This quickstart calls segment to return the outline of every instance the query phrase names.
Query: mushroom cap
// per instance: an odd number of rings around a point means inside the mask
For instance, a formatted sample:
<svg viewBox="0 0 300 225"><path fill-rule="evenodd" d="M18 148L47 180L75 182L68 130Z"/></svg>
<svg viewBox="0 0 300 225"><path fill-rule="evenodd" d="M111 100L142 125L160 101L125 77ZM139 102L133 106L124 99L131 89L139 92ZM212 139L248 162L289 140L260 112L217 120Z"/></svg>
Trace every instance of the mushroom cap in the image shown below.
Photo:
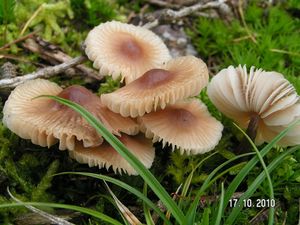
<svg viewBox="0 0 300 225"><path fill-rule="evenodd" d="M284 78L282 74L275 72L266 72L261 69L255 70L255 67L251 67L248 74L246 67L239 65L236 69L232 66L222 70L216 75L212 79L208 87L207 92L209 97L216 107L224 114L238 123L242 128L246 128L250 120L251 116L256 115L260 117L258 125L257 136L255 140L256 144L260 144L264 142L269 142L292 122L300 117L300 109L299 98L293 86ZM288 145L300 144L300 137L296 143L295 140L289 142L294 136L290 131L278 144L285 146ZM295 132L300 134L300 130L294 129Z"/></svg>
<svg viewBox="0 0 300 225"><path fill-rule="evenodd" d="M170 59L171 57L167 48L161 39L151 31L145 28L119 22L115 21L110 21L99 25L90 31L85 41L85 52L89 59L94 62L94 67L99 69L101 75L112 75L113 79L117 79L121 75L123 81L124 77L127 84L131 82L148 70L159 65L164 62Z"/></svg>
<svg viewBox="0 0 300 225"><path fill-rule="evenodd" d="M173 105L169 105L163 110L149 113L138 119L141 124L141 129L145 134L147 138L153 138L153 142L159 141L163 140L163 146L167 144L171 145L173 149L176 148L180 148L181 152L185 151L190 154L201 154L212 150L218 143L222 135L223 125L213 117L209 113L206 106L200 101L196 99L191 100L187 100L179 102Z"/></svg>
<svg viewBox="0 0 300 225"><path fill-rule="evenodd" d="M90 167L97 166L100 168L104 167L108 170L111 166L115 173L119 172L120 174L123 172L129 175L137 175L137 173L131 165L112 147L106 142L101 145L96 147L87 148L83 148L82 144L77 144L74 151L69 151L70 156L76 160L81 163L87 163ZM145 166L146 168L150 168L154 159L155 155L155 150L152 145L151 140L147 139L142 135L139 135L131 137L123 133L119 139Z"/></svg>
<svg viewBox="0 0 300 225"><path fill-rule="evenodd" d="M35 144L49 147L54 144L59 140L59 149L64 150L66 149L73 150L75 145L76 140L83 142L83 146L87 147L100 145L103 140L101 136L96 131L81 115L70 108L59 103L52 99L44 98L32 99L41 95L54 95L71 100L81 105L104 123L108 130L118 135L118 131L126 131L131 134L136 132L138 125L132 120L125 118L121 118L118 114L115 120L118 122L126 121L126 125L131 125L124 130L124 124L120 128L114 121L111 125L107 120L116 114L112 112L104 116L103 113L108 111L99 98L91 92L85 88L80 86L70 86L64 90L55 83L41 79L36 79L24 83L18 86L11 94L5 104L3 111L3 122L8 128L21 137L25 139L30 139Z"/></svg>
<svg viewBox="0 0 300 225"><path fill-rule="evenodd" d="M202 88L206 86L208 82L208 70L206 65L202 60L192 56L185 56L170 60L159 68L149 70L140 77L131 83L111 93L102 95L101 100L109 109L126 117L129 116L133 117L142 116L146 113L148 113L159 108L165 108L167 104L173 104L177 101L188 97L198 95Z"/></svg>
<svg viewBox="0 0 300 225"><path fill-rule="evenodd" d="M103 117L105 121L107 121L114 131L119 133L121 132L130 135L134 135L138 134L140 130L140 126L135 119L128 117L124 117L119 114L114 112L110 110L105 106L103 105L100 112Z"/></svg>

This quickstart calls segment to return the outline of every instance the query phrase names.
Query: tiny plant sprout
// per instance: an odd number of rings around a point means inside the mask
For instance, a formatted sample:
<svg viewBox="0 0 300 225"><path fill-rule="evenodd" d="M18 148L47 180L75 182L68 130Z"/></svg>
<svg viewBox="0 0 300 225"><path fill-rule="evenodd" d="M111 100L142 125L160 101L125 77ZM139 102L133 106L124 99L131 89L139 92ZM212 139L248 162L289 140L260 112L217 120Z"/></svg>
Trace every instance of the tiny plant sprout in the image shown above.
<svg viewBox="0 0 300 225"><path fill-rule="evenodd" d="M53 82L41 79L36 79L24 83L18 86L11 94L5 104L3 111L3 123L12 131L24 139L29 139L35 144L49 147L59 141L59 149L62 150L68 149L73 151L76 142L80 141L84 147L90 147L99 146L103 141L102 137L98 134L94 128L84 119L77 113L71 109L49 98L35 98L41 95L55 95L75 102L81 105L89 111L101 121L102 121L109 131L120 136L120 131L130 134L136 134L139 128L136 122L130 118L123 118L119 115L108 110L101 102L100 98L85 88L77 85L63 89ZM113 118L111 123L107 121Z"/></svg>
<svg viewBox="0 0 300 225"><path fill-rule="evenodd" d="M101 168L105 167L107 169L112 168L115 173L121 173L123 172L129 175L137 175L137 173L123 157L106 142L101 145L96 147L86 148L83 147L82 144L76 144L74 151L69 151L70 156L76 160L81 163L87 163L90 167L97 166ZM152 145L151 140L147 139L141 134L132 137L125 134L118 138L128 149L130 151L144 164L146 168L150 168L154 159L155 153L154 147Z"/></svg>
<svg viewBox="0 0 300 225"><path fill-rule="evenodd" d="M300 118L300 110L299 97L294 88L280 73L274 72L268 72L251 67L248 74L245 66L239 66L235 68L231 66L226 69L221 70L218 74L213 77L208 87L208 96L217 108L224 114L236 122L243 128L248 128L247 131L250 137L254 140L256 144L261 144L264 142L269 142L277 135L293 122ZM277 143L282 146L288 146L300 144L300 126L296 126Z"/></svg>
<svg viewBox="0 0 300 225"><path fill-rule="evenodd" d="M206 86L208 82L208 70L206 65L202 60L192 56L186 56L172 59L159 67L150 70L146 72L139 78L127 85L111 93L102 95L101 100L109 109L126 117L129 116L133 117L142 116L145 114L157 109L163 109L169 104L174 104L175 102L189 97L198 95L202 88Z"/></svg>
<svg viewBox="0 0 300 225"><path fill-rule="evenodd" d="M163 146L167 144L171 145L173 149L178 148L182 151L181 152L185 151L189 154L201 154L212 150L218 143L222 135L223 125L209 114L205 105L197 99L195 99L177 102L176 104L167 106L164 110L161 110L147 114L139 118L142 128L141 128L145 133L146 137L153 138L153 142L162 140Z"/></svg>
<svg viewBox="0 0 300 225"><path fill-rule="evenodd" d="M89 59L94 62L94 67L99 69L100 74L105 75L112 75L113 79L117 79L121 74L122 80L125 79L126 83L130 83L148 70L159 65L164 62L169 60L171 57L167 48L161 39L151 31L145 28L119 22L115 21L112 21L103 23L91 30L88 35L85 41L85 52Z"/></svg>

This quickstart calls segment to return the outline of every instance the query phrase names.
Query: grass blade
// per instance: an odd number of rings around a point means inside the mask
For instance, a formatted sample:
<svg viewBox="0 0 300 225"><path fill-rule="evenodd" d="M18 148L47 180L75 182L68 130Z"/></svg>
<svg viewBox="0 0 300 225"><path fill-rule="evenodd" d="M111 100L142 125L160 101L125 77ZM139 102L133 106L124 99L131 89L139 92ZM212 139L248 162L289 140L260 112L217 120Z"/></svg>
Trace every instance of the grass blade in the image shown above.
<svg viewBox="0 0 300 225"><path fill-rule="evenodd" d="M135 225L142 224L132 212L117 198L108 185L104 180L104 182L110 194L115 202L118 209L123 216L131 225Z"/></svg>
<svg viewBox="0 0 300 225"><path fill-rule="evenodd" d="M171 224L169 221L157 206L151 201L147 198L148 197L136 189L129 185L121 181L111 177L99 174L90 173L86 172L62 172L54 175L78 175L90 177L106 181L107 182L109 182L119 186L135 195L136 196L140 199L146 204L154 210L160 217L160 218L164 220L166 224L171 225Z"/></svg>
<svg viewBox="0 0 300 225"><path fill-rule="evenodd" d="M214 175L221 169L225 166L233 161L243 157L249 156L255 154L253 153L247 153L240 155L236 156L233 158L228 160L219 166L211 172L201 187L196 196L194 200L189 209L185 219L186 219L186 224L193 224L195 219L196 210L197 210L198 203L205 190L209 187L209 184Z"/></svg>
<svg viewBox="0 0 300 225"><path fill-rule="evenodd" d="M45 97L50 98L54 100L71 108L77 112L81 114L82 117L86 119L88 123L96 129L98 133L102 135L105 140L135 169L144 180L172 214L179 224L184 224L184 214L162 186L154 176L126 147L113 135L103 126L99 120L81 106L78 104L60 97L48 95L42 95L38 97Z"/></svg>
<svg viewBox="0 0 300 225"><path fill-rule="evenodd" d="M68 222L68 221L61 218L53 215L37 208L30 205L26 205L24 204L25 207L31 211L35 213L48 220L49 222L61 225L75 225L72 223ZM15 201L22 204L23 202L15 197L16 196L13 196L9 189L9 187L7 187L7 191L9 196Z"/></svg>
<svg viewBox="0 0 300 225"><path fill-rule="evenodd" d="M228 225L233 224L238 215L242 209L243 205L243 200L248 199L251 197L256 190L266 177L267 176L264 170L259 175L252 183L245 193L241 196L239 200L227 219L224 224ZM267 168L268 172L271 173L282 161L286 156L300 149L300 146L296 146L284 152L271 162Z"/></svg>
<svg viewBox="0 0 300 225"><path fill-rule="evenodd" d="M189 186L190 188L191 183L194 173L205 161L218 153L217 151L215 152L214 152L203 159L196 165L190 173L186 180L185 180L182 190L181 194L182 198L179 199L179 203L178 204L180 208L181 208L184 197L186 197L188 192Z"/></svg>
<svg viewBox="0 0 300 225"><path fill-rule="evenodd" d="M259 159L257 155L250 160L236 176L230 184L227 189L225 193L224 202L223 213L231 197L241 183L254 166L259 162ZM272 148L275 144L287 134L289 130L299 123L299 119L298 121L293 122L290 126L285 129L279 134L268 144L263 148L260 152L261 157L264 157Z"/></svg>
<svg viewBox="0 0 300 225"><path fill-rule="evenodd" d="M224 203L224 183L221 184L221 189L220 202L217 214L215 225L220 225L221 220L222 216L223 212L222 214L222 210Z"/></svg>
<svg viewBox="0 0 300 225"><path fill-rule="evenodd" d="M250 143L252 147L256 153L256 154L258 158L261 163L266 175L269 187L269 191L270 199L274 199L274 193L272 181L269 173L265 163L262 156L261 155L259 151L254 143L251 139L240 127L235 124L234 124L243 134L247 139ZM275 210L272 206L269 211L269 220L268 224L270 225L274 224L274 216Z"/></svg>
<svg viewBox="0 0 300 225"><path fill-rule="evenodd" d="M122 225L120 222L104 214L94 210L86 208L73 205L63 204L56 203L52 203L32 202L24 202L22 203L15 203L1 204L0 206L0 210L1 208L16 207L35 206L41 206L46 207L59 208L72 210L80 212L94 217L102 220L111 224L116 225Z"/></svg>
<svg viewBox="0 0 300 225"><path fill-rule="evenodd" d="M154 221L153 220L151 215L150 210L147 204L146 205L144 201L143 203L143 207L146 223L148 225L155 225ZM143 193L146 197L147 195L147 185L148 184L144 183L143 189Z"/></svg>

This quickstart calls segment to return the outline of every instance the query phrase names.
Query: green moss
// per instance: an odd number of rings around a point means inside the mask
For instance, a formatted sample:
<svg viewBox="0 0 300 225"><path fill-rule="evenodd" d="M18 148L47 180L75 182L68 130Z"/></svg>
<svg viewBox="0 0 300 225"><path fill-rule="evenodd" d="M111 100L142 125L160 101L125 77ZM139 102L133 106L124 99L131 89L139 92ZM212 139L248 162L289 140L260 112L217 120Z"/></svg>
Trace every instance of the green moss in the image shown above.
<svg viewBox="0 0 300 225"><path fill-rule="evenodd" d="M256 5L256 1L252 1L245 13L245 21L249 29L250 34L255 38L256 43L250 38L247 30L236 18L229 25L222 21L203 18L196 19L192 28L188 30L193 42L201 56L206 59L210 58L211 61L215 61L218 65L215 72L230 65L246 64L248 67L253 66L270 71L277 71L289 76L295 76L300 67L300 56L299 52L300 44L300 31L298 28L300 23L299 18L292 17L284 8L279 6L266 9L261 8Z"/></svg>
<svg viewBox="0 0 300 225"><path fill-rule="evenodd" d="M118 89L119 87L120 89L121 82L120 84L121 80L121 78L120 76L117 80L113 80L111 76L106 76L105 81L106 82L101 83L99 89L98 88L98 93L99 95L107 93L110 93Z"/></svg>
<svg viewBox="0 0 300 225"><path fill-rule="evenodd" d="M71 5L74 12L77 16L74 21L77 21L79 27L87 29L87 28L91 28L100 24L100 23L112 20L123 20L126 18L122 14L118 12L118 8L119 8L118 4L114 1L108 0L71 0Z"/></svg>
<svg viewBox="0 0 300 225"><path fill-rule="evenodd" d="M22 0L17 2L15 9L15 12L17 23L22 24L28 21L36 12L36 16L34 17L28 27L42 28L43 30L42 36L47 40L51 40L60 43L64 41L64 32L59 24L63 22L65 18L73 18L73 12L71 9L69 0L57 1L33 0Z"/></svg>
<svg viewBox="0 0 300 225"><path fill-rule="evenodd" d="M46 191L50 186L51 188L51 183L54 177L53 176L57 171L59 166L59 162L58 160L54 160L49 166L47 171L42 178L38 184L33 188L31 196L31 200L34 201L45 201L43 202L49 201L49 195L50 194L46 195Z"/></svg>
<svg viewBox="0 0 300 225"><path fill-rule="evenodd" d="M59 164L58 160L51 161L47 158L40 159L40 151L35 151L30 153L22 151L22 149L26 149L26 142L22 142L13 134L9 131L0 123L0 169L1 175L0 184L0 204L9 203L12 201L6 197L6 188L9 187L13 194L23 201L43 201L45 202L56 199L46 191L52 186L53 174L57 173ZM15 218L15 216L25 212L27 209L16 207L18 208L7 208L0 211L0 223L11 218Z"/></svg>

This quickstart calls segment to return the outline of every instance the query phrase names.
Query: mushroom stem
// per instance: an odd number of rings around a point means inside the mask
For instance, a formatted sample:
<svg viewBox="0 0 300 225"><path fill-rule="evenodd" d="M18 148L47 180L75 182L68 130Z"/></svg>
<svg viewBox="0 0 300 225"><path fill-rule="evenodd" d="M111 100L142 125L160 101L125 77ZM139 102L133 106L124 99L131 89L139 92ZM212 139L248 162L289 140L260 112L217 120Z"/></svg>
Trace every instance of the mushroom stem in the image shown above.
<svg viewBox="0 0 300 225"><path fill-rule="evenodd" d="M259 120L260 118L258 114L253 114L250 118L250 119L246 132L246 133L251 139L253 142L255 138L257 133L258 123L259 125Z"/></svg>
<svg viewBox="0 0 300 225"><path fill-rule="evenodd" d="M257 133L257 130L259 123L260 118L258 114L253 114L250 118L250 120L247 128L246 133L250 138L253 142L254 141ZM249 151L251 146L247 138L245 137L244 136L240 143L235 152L238 154L241 152L243 152L244 153Z"/></svg>

